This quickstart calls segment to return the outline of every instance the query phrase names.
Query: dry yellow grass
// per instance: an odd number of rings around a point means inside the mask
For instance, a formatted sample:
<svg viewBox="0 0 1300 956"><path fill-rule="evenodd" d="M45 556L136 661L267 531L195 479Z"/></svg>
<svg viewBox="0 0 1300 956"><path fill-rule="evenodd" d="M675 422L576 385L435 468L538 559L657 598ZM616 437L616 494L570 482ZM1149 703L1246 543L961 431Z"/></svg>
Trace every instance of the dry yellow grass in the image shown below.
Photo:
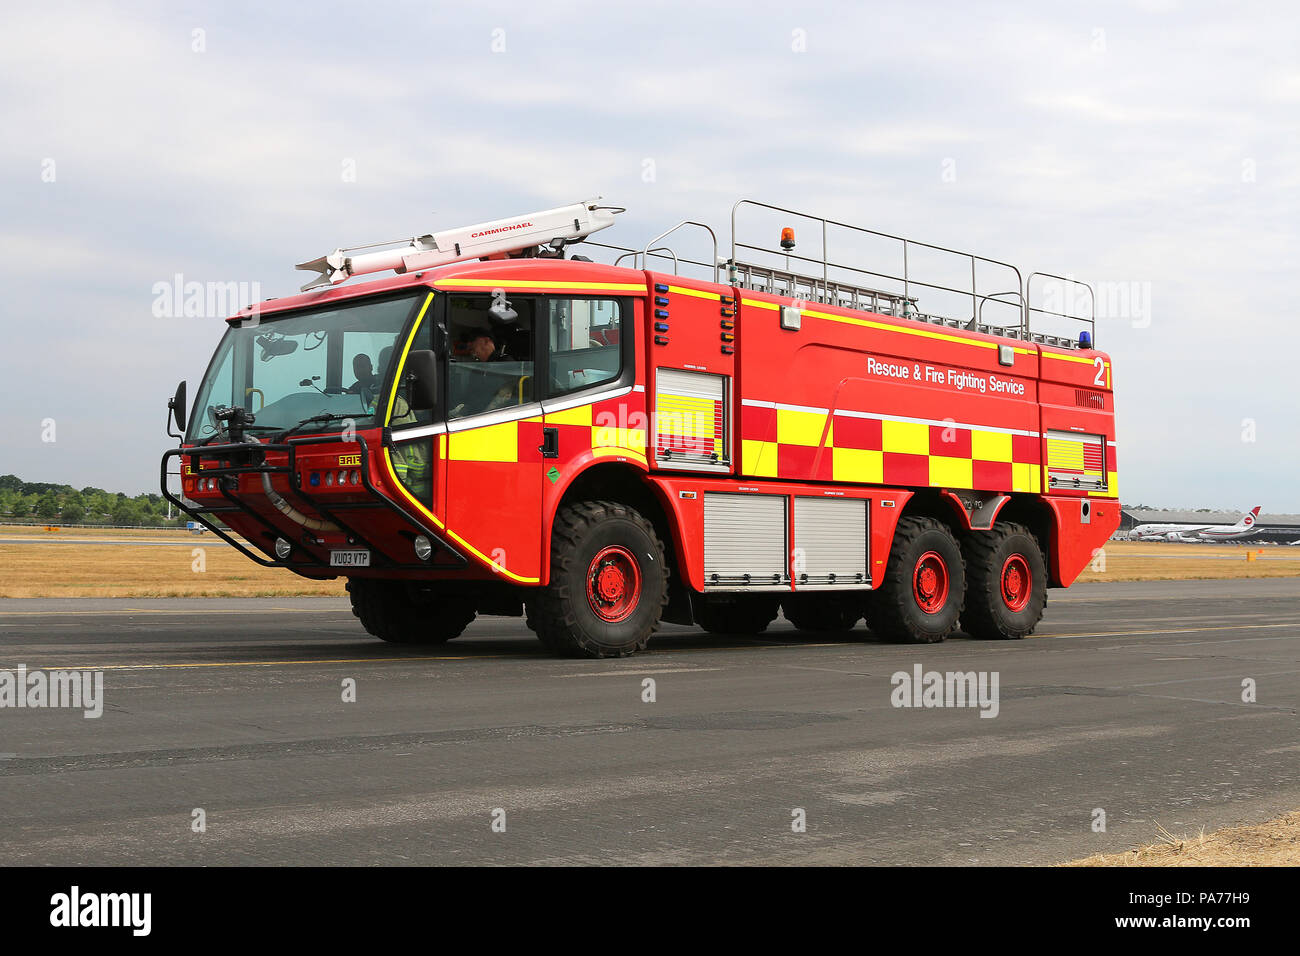
<svg viewBox="0 0 1300 956"><path fill-rule="evenodd" d="M1078 582L1104 582L1209 579L1300 577L1300 548L1267 545L1197 544L1174 542L1139 542L1111 541L1104 548L1104 570L1086 569L1078 578ZM1247 560L1247 552L1256 554L1255 560Z"/></svg>
<svg viewBox="0 0 1300 956"><path fill-rule="evenodd" d="M1175 836L1162 827L1156 827L1159 842L1134 848L1124 853L1098 854L1062 865L1088 867L1116 866L1172 867L1187 866L1300 866L1300 812L1292 812L1265 823L1227 828L1206 834L1203 829L1195 835Z"/></svg>
<svg viewBox="0 0 1300 956"><path fill-rule="evenodd" d="M315 582L282 570L261 568L208 534L200 536L171 529L97 529L69 526L49 533L41 527L0 526L0 597L153 597L343 595L343 580ZM1190 544L1166 542L1109 542L1105 548L1105 571L1086 570L1077 580L1091 582L1300 576L1300 548ZM175 541L175 547L124 544L82 545L71 543L71 539ZM193 571L193 548L204 548L205 572ZM1258 560L1246 561L1247 550L1263 552ZM23 542L16 538L40 538L41 542Z"/></svg>
<svg viewBox="0 0 1300 956"><path fill-rule="evenodd" d="M0 529L0 598L67 597L228 597L344 595L343 580L313 582L285 570L263 568L208 534L200 536L169 530L120 531L74 528L48 533L38 528ZM59 538L167 540L178 542L175 546L116 544L78 545ZM32 543L7 540L16 537L48 537L48 542ZM193 549L202 549L202 571L194 570L199 557Z"/></svg>

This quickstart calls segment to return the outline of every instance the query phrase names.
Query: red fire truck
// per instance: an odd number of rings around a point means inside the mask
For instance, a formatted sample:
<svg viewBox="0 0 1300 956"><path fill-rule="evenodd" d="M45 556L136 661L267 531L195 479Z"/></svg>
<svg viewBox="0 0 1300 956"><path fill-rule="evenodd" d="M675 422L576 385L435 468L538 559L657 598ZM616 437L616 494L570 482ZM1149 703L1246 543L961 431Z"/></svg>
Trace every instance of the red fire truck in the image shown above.
<svg viewBox="0 0 1300 956"><path fill-rule="evenodd" d="M663 620L735 635L760 633L781 613L802 632L849 632L861 621L886 640L930 643L960 629L983 638L1021 638L1035 630L1051 587L1068 587L1119 524L1111 359L1095 349L1089 288L1062 277L1022 272L1007 263L743 199L732 210L730 255L720 258L712 229L688 220L636 250L591 241L621 210L592 201L414 238L333 252L298 267L316 274L300 295L256 304L231 317L187 415L184 381L169 404L177 446L161 460L163 492L174 504L255 561L319 580L345 576L355 614L371 635L400 644L445 643L480 615L522 615L546 647L559 654L620 657L642 650ZM712 259L683 259L664 240L686 228L713 245ZM964 280L922 278L917 265L931 256L958 262ZM768 243L739 238L736 217L774 222ZM814 233L816 252L797 251L794 226ZM1065 336L1030 327L1077 322ZM566 251L581 242L610 264ZM350 277L389 271L394 274L359 284Z"/></svg>

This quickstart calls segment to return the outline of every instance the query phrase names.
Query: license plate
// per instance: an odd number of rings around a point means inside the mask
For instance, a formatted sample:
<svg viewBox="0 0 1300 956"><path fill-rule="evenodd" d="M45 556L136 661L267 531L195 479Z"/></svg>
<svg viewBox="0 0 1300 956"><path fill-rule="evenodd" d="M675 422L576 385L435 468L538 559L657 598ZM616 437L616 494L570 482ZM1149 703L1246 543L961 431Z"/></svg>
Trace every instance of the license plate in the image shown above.
<svg viewBox="0 0 1300 956"><path fill-rule="evenodd" d="M330 566L335 567L370 567L370 552L366 550L330 550Z"/></svg>

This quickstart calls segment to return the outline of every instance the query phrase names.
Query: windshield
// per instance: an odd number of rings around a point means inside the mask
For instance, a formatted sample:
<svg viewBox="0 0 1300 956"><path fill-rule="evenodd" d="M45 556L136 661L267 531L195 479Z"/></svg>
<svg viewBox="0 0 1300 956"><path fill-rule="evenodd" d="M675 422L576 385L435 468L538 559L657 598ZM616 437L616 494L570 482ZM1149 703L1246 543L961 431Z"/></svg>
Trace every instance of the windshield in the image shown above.
<svg viewBox="0 0 1300 956"><path fill-rule="evenodd" d="M330 422L351 419L358 430L383 424L374 417L382 412L381 387L400 344L400 336L418 296L409 294L395 298L356 301L336 307L265 318L259 325L228 329L197 393L188 437L191 442L212 438L219 430L214 415L220 406L242 406L255 416L254 432L286 430L313 416L331 416L331 421L315 422L300 431L339 427Z"/></svg>

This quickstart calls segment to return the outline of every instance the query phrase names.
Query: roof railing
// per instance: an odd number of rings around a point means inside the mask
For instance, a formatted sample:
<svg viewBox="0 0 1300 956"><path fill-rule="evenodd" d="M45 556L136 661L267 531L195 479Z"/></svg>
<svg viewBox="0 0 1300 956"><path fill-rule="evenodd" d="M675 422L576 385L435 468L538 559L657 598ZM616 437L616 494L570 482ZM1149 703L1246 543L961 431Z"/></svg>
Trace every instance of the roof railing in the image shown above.
<svg viewBox="0 0 1300 956"><path fill-rule="evenodd" d="M749 199L741 199L732 206L730 256L720 260L716 234L707 224L685 219L653 238L638 250L585 239L584 245L618 252L613 264L622 265L630 257L633 268L645 268L650 257L672 261L675 276L685 264L711 272L716 283L721 265L727 266L726 282L740 288L954 328L1019 339L1062 348L1080 348L1079 337L1055 335L1031 328L1033 317L1050 317L1087 325L1089 342L1095 347L1095 295L1088 283L1035 270L1026 277L1011 263ZM738 230L738 214L744 206L818 223L821 239L821 257L798 254L791 248L777 248L742 240ZM832 230L842 230L897 246L901 270L880 271L833 258L829 246ZM1071 284L1087 291L1088 315L1080 315L1069 309L1058 310L1030 303L1030 293L1045 280ZM914 262L919 251L956 257L970 268L970 286L931 281L916 274ZM713 244L713 258L710 263L678 256L663 240L686 226L706 230ZM917 293L936 292L970 301L969 317L946 316L920 311ZM985 293L980 288L980 266L1007 271L1017 288ZM997 307L1014 310L1014 322L985 320L985 306L991 302ZM740 260L741 252L780 257L785 268ZM901 291L878 289L879 281L900 285Z"/></svg>
<svg viewBox="0 0 1300 956"><path fill-rule="evenodd" d="M981 263L1008 270L1015 276L1018 290L1025 288L1021 271L1011 263L928 243L749 199L741 199L733 205L731 215L731 262L737 262L737 251L743 249L769 255L785 256L813 266L821 265L821 283L824 291L829 292L831 268L902 284L902 300L915 304L914 288L943 292L971 298L971 320L979 326L983 303L990 299L1001 302L1001 297L1009 293L984 294L979 291L977 266ZM793 254L790 250L774 248L741 241L738 229L738 213L742 207L752 207L812 221L820 225L822 259ZM832 260L829 245L831 227L897 244L901 255L902 273L881 272ZM969 263L971 279L970 288L952 286L918 279L912 274L910 253L917 248L961 258ZM1023 295L1018 291L1010 294L1021 295L1019 330L1024 328Z"/></svg>
<svg viewBox="0 0 1300 956"><path fill-rule="evenodd" d="M1095 348L1096 308L1095 294L1090 284L1071 278L1035 271L1026 278L1024 311L1025 315L1025 327L1027 332L1030 325L1030 316L1035 313L1052 316L1088 325L1090 341ZM1076 286L1086 290L1088 295L1088 316L1080 316L1065 312L1058 312L1030 305L1030 295L1035 277L1052 280L1072 286Z"/></svg>
<svg viewBox="0 0 1300 956"><path fill-rule="evenodd" d="M697 266L703 269L714 269L713 265L700 261L678 256L674 250L666 246L662 246L646 250L595 242L588 240L583 242L584 246L598 248L618 253L612 264L616 266L622 266L624 261L630 257L649 257L667 260L673 262L673 275L679 275L682 264Z"/></svg>
<svg viewBox="0 0 1300 956"><path fill-rule="evenodd" d="M713 282L717 282L719 278L718 269L718 246L716 234L712 228L701 222L690 220L684 220L652 239L640 250L639 257L643 268L648 253L658 243L669 235L686 226L693 226L705 230L711 238L713 250ZM638 261L635 257L632 264L636 267Z"/></svg>
<svg viewBox="0 0 1300 956"><path fill-rule="evenodd" d="M651 249L635 250L629 250L617 258L614 263L615 266L621 266L624 259L630 256L633 258L633 268L637 267L638 258L643 260L650 255L659 258L672 258L674 275L680 275L680 261L674 250L666 246L662 246Z"/></svg>

